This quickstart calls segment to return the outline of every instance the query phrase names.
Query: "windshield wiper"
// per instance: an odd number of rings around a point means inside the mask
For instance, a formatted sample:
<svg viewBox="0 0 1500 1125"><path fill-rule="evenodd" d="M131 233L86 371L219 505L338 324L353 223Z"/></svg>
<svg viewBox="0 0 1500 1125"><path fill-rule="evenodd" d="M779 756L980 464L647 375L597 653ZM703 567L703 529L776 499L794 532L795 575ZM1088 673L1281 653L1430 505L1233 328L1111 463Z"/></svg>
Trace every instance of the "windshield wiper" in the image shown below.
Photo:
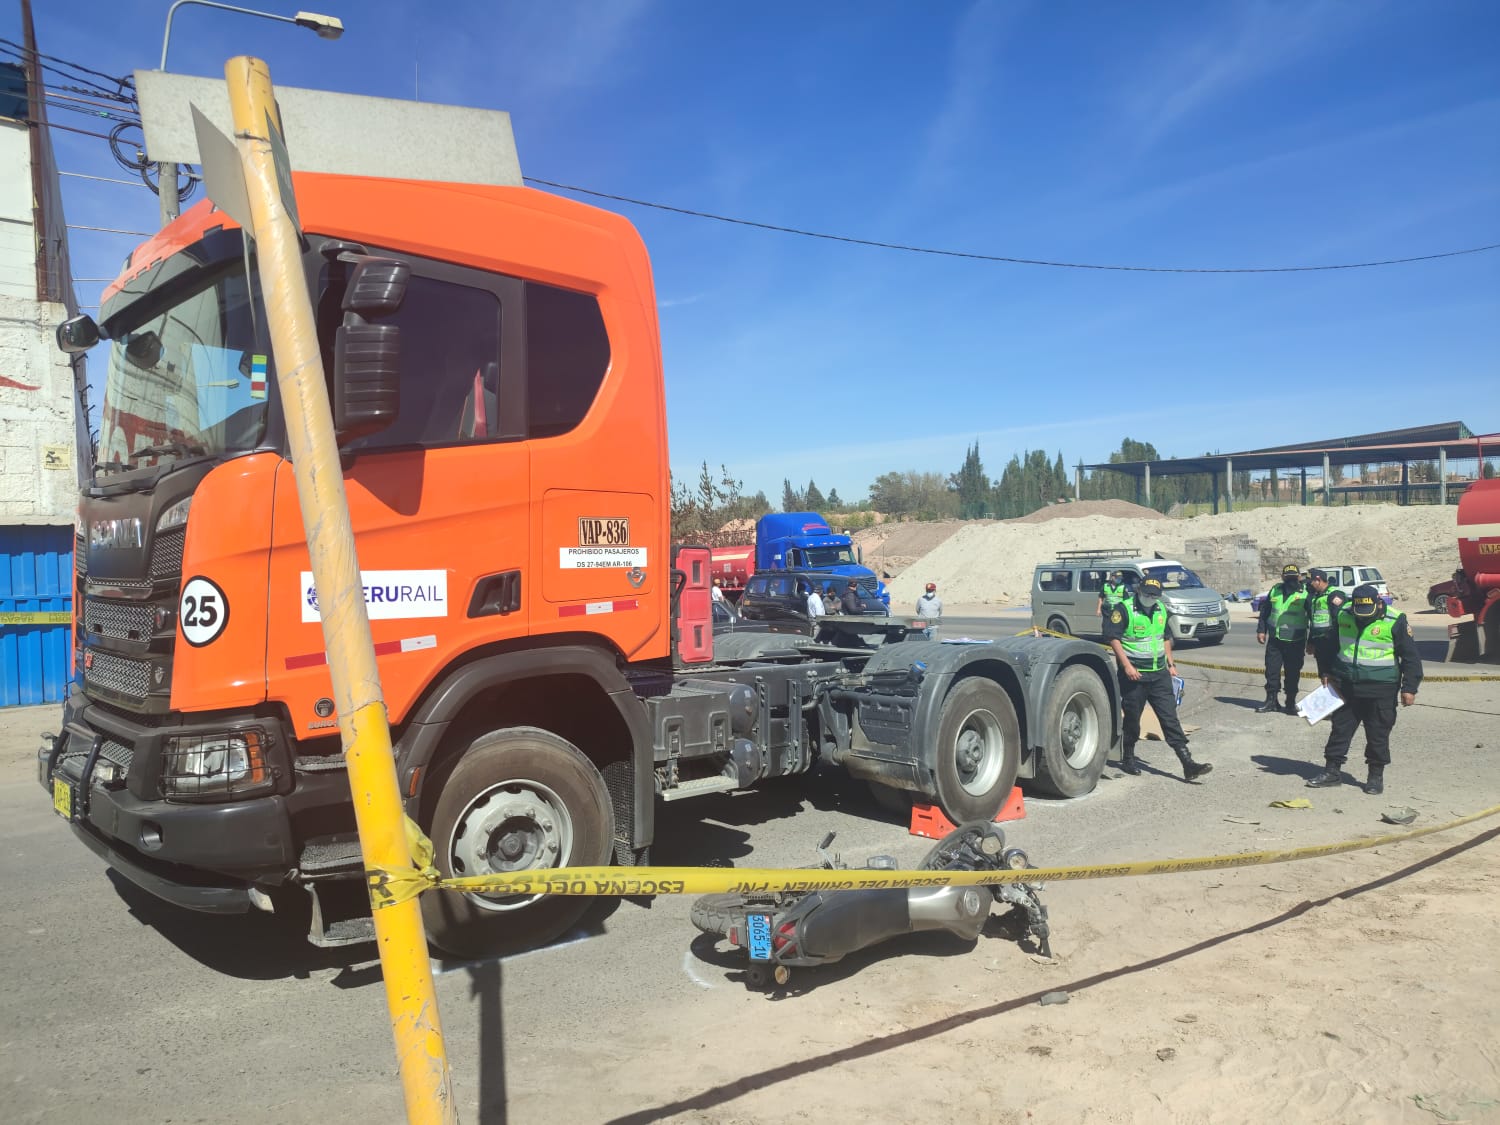
<svg viewBox="0 0 1500 1125"><path fill-rule="evenodd" d="M207 449L201 446L184 442L171 442L156 446L151 446L136 450L129 455L129 460L134 461L139 458L169 454L174 454L180 457L207 454Z"/></svg>

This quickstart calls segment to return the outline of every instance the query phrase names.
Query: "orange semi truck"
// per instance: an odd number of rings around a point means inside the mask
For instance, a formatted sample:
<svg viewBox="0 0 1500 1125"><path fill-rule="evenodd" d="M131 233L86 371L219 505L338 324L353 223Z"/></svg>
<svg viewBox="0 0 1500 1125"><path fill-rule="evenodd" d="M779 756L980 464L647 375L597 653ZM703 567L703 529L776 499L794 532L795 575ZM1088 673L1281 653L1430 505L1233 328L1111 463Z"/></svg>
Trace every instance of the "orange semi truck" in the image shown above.
<svg viewBox="0 0 1500 1125"><path fill-rule="evenodd" d="M472 874L571 864L645 863L658 802L748 787L831 760L857 777L938 803L954 821L994 816L1019 776L1062 796L1091 791L1121 731L1112 665L1095 645L1049 638L952 645L907 639L903 622L845 619L819 637L711 632L709 551L671 543L663 377L650 263L637 231L620 216L532 189L302 174L295 178L305 257L402 791L445 873ZM78 317L58 329L64 351L110 341L97 473L79 500L76 552L76 674L58 732L39 750L39 779L76 836L128 880L191 911L300 913L320 945L364 939L369 918L341 917L337 899L363 899L355 823L253 252L237 225L203 201L134 252L93 319ZM432 943L459 955L535 945L567 929L587 899L431 894L422 899Z"/></svg>

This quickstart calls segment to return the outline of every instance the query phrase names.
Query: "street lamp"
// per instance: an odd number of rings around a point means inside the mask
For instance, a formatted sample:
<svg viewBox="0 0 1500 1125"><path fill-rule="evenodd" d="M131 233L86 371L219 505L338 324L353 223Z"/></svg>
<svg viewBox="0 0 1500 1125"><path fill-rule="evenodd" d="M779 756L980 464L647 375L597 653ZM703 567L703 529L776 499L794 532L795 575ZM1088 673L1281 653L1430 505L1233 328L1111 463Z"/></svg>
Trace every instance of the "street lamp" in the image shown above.
<svg viewBox="0 0 1500 1125"><path fill-rule="evenodd" d="M292 24L312 30L322 39L335 40L343 34L344 26L339 18L314 12L298 11L293 17L217 2L213 0L176 0L170 6L166 20L159 70L165 71L174 16L180 7L191 4ZM158 184L163 227L178 216L179 210L177 183L178 169L176 163L160 163L158 167Z"/></svg>

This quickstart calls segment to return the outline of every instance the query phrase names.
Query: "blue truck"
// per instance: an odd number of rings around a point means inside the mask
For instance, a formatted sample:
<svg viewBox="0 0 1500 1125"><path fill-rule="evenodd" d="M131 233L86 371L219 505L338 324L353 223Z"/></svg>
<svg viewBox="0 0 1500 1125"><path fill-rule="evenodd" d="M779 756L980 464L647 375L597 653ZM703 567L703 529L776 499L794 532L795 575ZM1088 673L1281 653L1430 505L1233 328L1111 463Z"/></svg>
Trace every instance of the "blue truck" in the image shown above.
<svg viewBox="0 0 1500 1125"><path fill-rule="evenodd" d="M814 570L860 579L873 581L882 601L889 607L890 599L888 590L871 569L862 565L849 536L834 533L825 518L816 512L767 513L756 523L755 570Z"/></svg>

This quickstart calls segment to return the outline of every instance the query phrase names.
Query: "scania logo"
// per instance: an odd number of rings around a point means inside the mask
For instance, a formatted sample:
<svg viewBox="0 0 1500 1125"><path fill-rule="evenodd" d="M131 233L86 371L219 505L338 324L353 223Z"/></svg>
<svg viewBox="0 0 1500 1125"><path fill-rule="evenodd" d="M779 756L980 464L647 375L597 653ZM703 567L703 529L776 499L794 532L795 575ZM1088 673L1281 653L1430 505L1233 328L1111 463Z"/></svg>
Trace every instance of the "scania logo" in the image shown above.
<svg viewBox="0 0 1500 1125"><path fill-rule="evenodd" d="M96 549L112 549L141 548L143 544L143 528L140 518L129 518L92 521L89 526L90 546Z"/></svg>

